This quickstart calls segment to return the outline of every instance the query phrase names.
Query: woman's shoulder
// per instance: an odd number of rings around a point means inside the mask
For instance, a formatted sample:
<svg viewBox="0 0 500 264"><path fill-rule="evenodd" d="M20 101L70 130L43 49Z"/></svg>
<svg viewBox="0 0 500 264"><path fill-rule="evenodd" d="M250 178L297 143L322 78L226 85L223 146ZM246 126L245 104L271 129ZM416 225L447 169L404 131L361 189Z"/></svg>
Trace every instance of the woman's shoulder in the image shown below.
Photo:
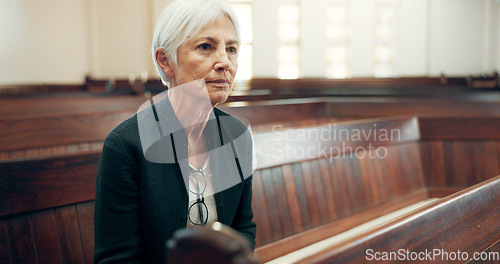
<svg viewBox="0 0 500 264"><path fill-rule="evenodd" d="M111 131L106 138L105 142L114 142L118 140L123 142L124 143L126 142L131 143L136 142L134 141L139 140L138 135L139 137L137 126L137 115L135 114L122 122Z"/></svg>
<svg viewBox="0 0 500 264"><path fill-rule="evenodd" d="M243 132L247 130L248 130L249 125L248 121L247 121L240 117L236 117L218 108L214 108L214 111L219 120L229 128L233 130L235 130Z"/></svg>
<svg viewBox="0 0 500 264"><path fill-rule="evenodd" d="M242 118L238 118L229 114L229 113L223 111L217 108L214 108L215 113L219 120L224 134L228 139L233 141L238 139L239 142L251 142L252 140L251 131L250 127L249 122Z"/></svg>

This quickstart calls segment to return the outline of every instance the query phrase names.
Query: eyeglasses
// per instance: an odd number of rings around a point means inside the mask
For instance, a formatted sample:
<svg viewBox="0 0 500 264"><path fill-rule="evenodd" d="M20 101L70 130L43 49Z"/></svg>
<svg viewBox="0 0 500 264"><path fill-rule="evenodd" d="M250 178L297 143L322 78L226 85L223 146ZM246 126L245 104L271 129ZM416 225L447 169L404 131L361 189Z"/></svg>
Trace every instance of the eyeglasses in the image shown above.
<svg viewBox="0 0 500 264"><path fill-rule="evenodd" d="M191 174L190 175L190 179L193 179L195 183L193 186L189 183L189 191L197 196L196 202L191 205L188 210L188 218L190 222L194 225L205 225L208 220L208 208L204 201L204 193L206 189L207 184L206 177L202 169L195 169L190 167ZM191 218L191 210L198 210L198 218L195 217Z"/></svg>

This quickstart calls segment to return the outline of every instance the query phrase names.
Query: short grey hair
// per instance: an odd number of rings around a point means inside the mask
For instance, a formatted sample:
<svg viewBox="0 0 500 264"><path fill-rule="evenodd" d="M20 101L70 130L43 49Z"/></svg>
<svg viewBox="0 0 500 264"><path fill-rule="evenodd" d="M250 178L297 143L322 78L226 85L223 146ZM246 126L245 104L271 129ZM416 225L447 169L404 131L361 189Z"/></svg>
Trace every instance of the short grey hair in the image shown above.
<svg viewBox="0 0 500 264"><path fill-rule="evenodd" d="M238 21L234 13L227 3L217 0L178 0L165 8L157 21L152 42L152 50L153 60L164 85L167 86L170 82L169 77L162 71L160 66L156 60L156 48L163 48L166 52L167 57L177 66L177 50L181 44L191 36L195 34L208 23L214 21L218 16L225 15L230 19L234 26L238 41L240 44L240 33Z"/></svg>

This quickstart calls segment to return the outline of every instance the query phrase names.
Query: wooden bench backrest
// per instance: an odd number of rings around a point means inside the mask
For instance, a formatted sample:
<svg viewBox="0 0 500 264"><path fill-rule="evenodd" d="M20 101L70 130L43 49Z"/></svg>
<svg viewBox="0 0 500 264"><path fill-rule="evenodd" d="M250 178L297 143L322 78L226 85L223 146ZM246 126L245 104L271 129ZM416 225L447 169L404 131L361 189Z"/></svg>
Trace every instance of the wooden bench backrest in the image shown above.
<svg viewBox="0 0 500 264"><path fill-rule="evenodd" d="M256 134L254 139L259 169L254 173L253 196L256 223L259 227L257 238L257 246L261 246L286 237L388 202L397 198L416 192L425 188L418 145L419 136L417 120L410 117L353 122L340 125L278 131ZM399 131L400 137L386 140L355 140L358 138L339 140L339 131L348 131L353 137L356 131L376 133L392 129ZM362 152L372 147L371 153Z"/></svg>
<svg viewBox="0 0 500 264"><path fill-rule="evenodd" d="M6 159L61 154L92 149L100 149L105 136L118 124L134 114L142 103L148 99L136 96L103 96L99 97L68 98L64 97L48 98L18 98L10 99L0 98L0 159ZM500 110L495 103L487 102L461 101L449 100L381 97L377 98L366 98L345 97L341 98L317 98L255 102L245 102L229 103L220 108L234 115L247 119L257 131L269 130L271 126L262 125L280 123L286 126L304 121L304 124L314 125L317 120L332 122L405 114L415 115L432 114L459 116L469 115L476 116L500 116Z"/></svg>
<svg viewBox="0 0 500 264"><path fill-rule="evenodd" d="M375 122L378 128L402 128L401 142L388 141L376 146L387 148L387 157L383 159L370 159L344 153L333 159L319 155L305 159L285 160L281 163L261 157L260 168L255 172L254 187L255 220L259 227L257 240L262 249L292 233L308 229L331 220L348 218L352 214L364 210L371 212L370 217L386 213L403 205L397 200L407 194L417 193L416 199L427 195L419 191L426 183L422 178L422 170L429 171L429 167L420 168L420 147L417 141L419 137L432 138L431 134L420 128L420 136L414 118L394 118L390 121L381 119L342 125L354 129ZM26 159L16 161L0 161L0 192L3 202L0 217L0 263L92 263L93 247L93 192L99 151L48 158ZM255 135L256 148L263 144L268 148L272 147L262 134ZM448 162L471 163L471 160L453 159ZM353 219L352 226L362 223L365 219ZM447 182L439 180L440 186L446 186ZM276 132L270 132L269 136L276 138ZM354 142L366 147L367 142ZM53 170L44 174L44 169ZM340 226L339 231L349 226ZM14 195L18 191L23 195ZM40 173L45 176L35 176Z"/></svg>
<svg viewBox="0 0 500 264"><path fill-rule="evenodd" d="M95 180L100 151L94 151L63 156L18 160L0 161L0 263L91 263L94 250L93 211L93 202L95 190Z"/></svg>
<svg viewBox="0 0 500 264"><path fill-rule="evenodd" d="M44 151L49 152L51 146L64 146L70 144L79 143L102 142L112 129L136 112L104 112L102 113L95 113L73 114L36 117L12 118L4 118L0 119L0 153L17 150L30 149L35 149L39 148L43 152L45 147L50 148ZM49 153L52 155L61 153Z"/></svg>
<svg viewBox="0 0 500 264"><path fill-rule="evenodd" d="M305 259L298 263L365 263L367 259L367 249L371 249L371 257L376 252L397 252L402 249L413 254L429 251L433 254L435 249L441 254L434 257L440 263L466 263L470 259L463 259L464 254L457 254L457 252L466 252L469 258L475 257L474 253L486 250L500 240L500 183L500 175L493 178L442 199L407 215L402 218L384 225L362 236L355 237L340 244L330 247L315 255ZM418 263L437 263L421 254ZM485 260L493 260L492 254ZM500 244L495 246L498 250ZM448 254L447 258L444 253Z"/></svg>
<svg viewBox="0 0 500 264"><path fill-rule="evenodd" d="M406 194L409 190L419 190L423 185L417 145L418 135L415 118L401 118L393 120L382 120L348 124L336 128L363 129L373 129L374 123L380 128L397 128L404 131L399 142L373 142L376 147L387 147L389 160L393 160L393 165L382 160L357 159L355 155L340 155L331 162L325 157L315 157L311 159L274 161L271 165L266 157L258 157L260 166L255 175L254 190L254 200L256 211L256 220L259 226L259 245L265 244L295 232L301 231L383 202L389 199ZM93 250L93 202L96 170L100 151L85 152L53 157L0 161L0 191L4 198L0 202L0 242L0 250L9 251L2 255L9 259L14 263L25 260L31 263L42 263L46 260L60 259L64 262L81 263L90 263ZM409 160L416 160L414 170L408 170L404 179L397 180L407 187L389 186L384 185L385 174L390 173L394 177L406 171L402 166L394 167L396 163L403 163ZM256 135L256 148L266 144L266 138L273 135L265 133ZM366 147L370 140L358 142L352 141L351 147ZM328 199L337 202L333 204L322 198L319 192L326 192ZM287 210L279 210L281 204L287 204L287 199L291 199ZM294 219L284 223L268 220L277 219L284 220L288 218ZM274 227L272 234L269 228L270 224L280 224ZM266 201L266 208L261 207L262 198ZM380 188L387 188L385 192L378 192ZM310 214L301 214L300 209ZM265 212L280 214L271 215Z"/></svg>

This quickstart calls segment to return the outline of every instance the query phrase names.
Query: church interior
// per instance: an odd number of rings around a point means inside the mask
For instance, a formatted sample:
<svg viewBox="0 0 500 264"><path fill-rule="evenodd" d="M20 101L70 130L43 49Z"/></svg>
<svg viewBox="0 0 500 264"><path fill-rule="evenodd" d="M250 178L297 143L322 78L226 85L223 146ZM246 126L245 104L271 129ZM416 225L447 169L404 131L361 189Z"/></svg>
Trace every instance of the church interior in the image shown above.
<svg viewBox="0 0 500 264"><path fill-rule="evenodd" d="M218 108L248 123L253 136L255 169L253 173L252 204L257 231L255 253L258 263L375 263L500 263L500 0L229 0L241 26L237 75L229 98ZM94 204L97 172L104 141L113 128L137 113L142 104L166 90L153 63L151 44L155 24L161 12L172 0L0 0L0 263L94 263Z"/></svg>

